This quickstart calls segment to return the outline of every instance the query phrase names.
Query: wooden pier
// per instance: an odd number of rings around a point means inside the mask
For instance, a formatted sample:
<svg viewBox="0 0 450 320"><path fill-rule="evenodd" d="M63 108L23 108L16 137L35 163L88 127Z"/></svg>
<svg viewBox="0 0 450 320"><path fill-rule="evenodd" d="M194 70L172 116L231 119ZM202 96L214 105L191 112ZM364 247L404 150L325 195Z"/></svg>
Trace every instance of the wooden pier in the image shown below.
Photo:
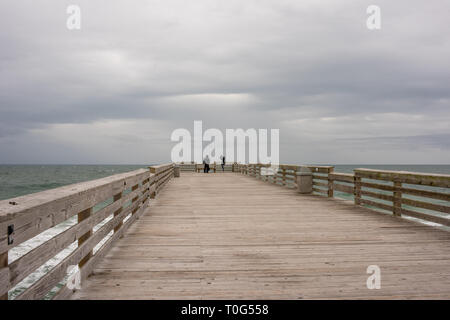
<svg viewBox="0 0 450 320"><path fill-rule="evenodd" d="M265 299L450 299L450 232L441 229L449 225L450 176L360 169L351 174L335 173L332 167L311 167L281 166L275 175L263 175L264 165L233 165L224 173L217 167L216 173L206 174L182 170L178 179L179 169L169 164L66 187L0 202L0 253L6 260L0 274L0 294L4 295L28 275L68 245L78 240L78 247L16 299ZM78 215L78 223L8 264L7 251L75 215ZM81 290L71 290L64 282L68 266L78 264L81 272ZM381 289L368 289L366 284L369 265L379 266L381 273ZM299 194L299 182L302 178L311 180L311 194ZM335 192L347 192L354 195L354 201L335 199ZM440 228L405 219L405 215L439 224ZM111 198L110 204L93 211L94 205ZM112 231L113 233L97 250L93 248ZM95 230L94 226L109 216L110 220ZM371 208L379 208L386 213L376 212Z"/></svg>

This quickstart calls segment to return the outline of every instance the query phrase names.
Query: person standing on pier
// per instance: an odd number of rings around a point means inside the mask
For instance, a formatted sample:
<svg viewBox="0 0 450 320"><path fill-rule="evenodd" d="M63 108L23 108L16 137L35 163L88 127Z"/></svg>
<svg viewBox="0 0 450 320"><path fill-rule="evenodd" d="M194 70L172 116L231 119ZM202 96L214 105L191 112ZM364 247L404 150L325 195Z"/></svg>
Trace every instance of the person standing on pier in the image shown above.
<svg viewBox="0 0 450 320"><path fill-rule="evenodd" d="M225 160L225 156L222 155L221 157L222 163L221 164L222 170L224 173Z"/></svg>
<svg viewBox="0 0 450 320"><path fill-rule="evenodd" d="M204 173L209 173L210 167L209 168L210 161L209 157L207 154L203 161L204 163Z"/></svg>

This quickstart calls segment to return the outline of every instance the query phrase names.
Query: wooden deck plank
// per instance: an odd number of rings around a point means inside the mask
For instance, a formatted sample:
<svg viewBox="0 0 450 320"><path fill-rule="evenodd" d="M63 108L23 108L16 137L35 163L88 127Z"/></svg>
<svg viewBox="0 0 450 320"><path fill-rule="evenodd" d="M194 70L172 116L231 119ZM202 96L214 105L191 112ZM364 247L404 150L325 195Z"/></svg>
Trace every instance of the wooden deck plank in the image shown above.
<svg viewBox="0 0 450 320"><path fill-rule="evenodd" d="M82 289L72 296L76 299L333 299L385 299L450 298L450 233L356 206L349 202L310 195L300 195L293 190L259 181L249 177L231 173L201 174L181 172L181 177L170 181L141 218L133 225L99 264L92 275L82 285ZM370 290L366 288L367 266L374 264L381 268L381 290Z"/></svg>

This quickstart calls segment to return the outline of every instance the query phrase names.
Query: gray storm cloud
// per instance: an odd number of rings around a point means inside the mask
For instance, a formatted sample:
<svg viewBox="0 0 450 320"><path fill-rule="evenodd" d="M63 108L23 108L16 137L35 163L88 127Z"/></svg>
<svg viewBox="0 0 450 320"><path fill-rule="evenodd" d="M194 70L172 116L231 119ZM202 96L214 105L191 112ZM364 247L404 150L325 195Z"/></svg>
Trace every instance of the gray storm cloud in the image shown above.
<svg viewBox="0 0 450 320"><path fill-rule="evenodd" d="M181 127L192 130L194 120L203 120L204 128L280 128L280 161L287 163L450 163L450 34L447 29L450 6L447 0L425 1L234 1L201 0L197 1L80 1L21 1L3 0L0 6L0 163L150 163L168 161L173 144L170 140L171 131ZM382 30L371 31L366 28L366 8L372 4L380 5L382 14ZM66 7L76 3L81 9L81 30L68 31Z"/></svg>

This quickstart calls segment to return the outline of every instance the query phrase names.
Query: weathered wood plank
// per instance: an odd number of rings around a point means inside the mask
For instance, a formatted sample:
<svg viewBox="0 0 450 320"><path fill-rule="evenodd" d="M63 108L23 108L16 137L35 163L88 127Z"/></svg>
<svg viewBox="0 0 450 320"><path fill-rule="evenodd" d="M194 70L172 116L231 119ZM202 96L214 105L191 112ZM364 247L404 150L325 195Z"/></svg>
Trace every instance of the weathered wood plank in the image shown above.
<svg viewBox="0 0 450 320"><path fill-rule="evenodd" d="M142 204L137 208L138 210L135 215L134 215L122 225L122 227L109 238L101 247L92 258L80 269L81 277L82 282L91 274L95 267L104 257L112 248L117 240L120 239L127 230L143 213L147 207L149 199L148 195ZM61 288L53 298L55 300L64 300L70 298L75 291L76 290L69 289L66 285Z"/></svg>
<svg viewBox="0 0 450 320"><path fill-rule="evenodd" d="M323 189L317 188L312 187L314 188L312 188L313 192L315 192L324 194L328 194L328 191Z"/></svg>
<svg viewBox="0 0 450 320"><path fill-rule="evenodd" d="M361 197L362 185L362 181L361 177L355 176L354 183L354 204L356 205L360 205L361 203Z"/></svg>
<svg viewBox="0 0 450 320"><path fill-rule="evenodd" d="M316 186L327 188L328 188L328 184L327 183L323 183L319 182L313 180L313 185Z"/></svg>
<svg viewBox="0 0 450 320"><path fill-rule="evenodd" d="M279 169L280 168L283 170L290 170L296 172L301 167L297 165L279 165ZM269 165L265 165L266 167L270 167L270 163Z"/></svg>
<svg viewBox="0 0 450 320"><path fill-rule="evenodd" d="M393 214L396 216L401 216L402 206L402 194L401 190L402 184L400 181L394 180L394 189L392 203L393 201Z"/></svg>
<svg viewBox="0 0 450 320"><path fill-rule="evenodd" d="M149 176L149 172L144 169L131 172L120 174L100 179L76 184L11 199L0 201L0 230L6 230L8 225L14 225L15 230L14 241L12 244L8 244L5 234L0 234L0 253L10 249L46 230L66 220L76 214L106 200L124 189L129 185L133 185L137 182ZM10 202L18 203L11 206Z"/></svg>
<svg viewBox="0 0 450 320"><path fill-rule="evenodd" d="M392 181L397 181L402 183L424 185L433 186L437 187L450 188L450 175L440 174L419 173L402 171L377 170L369 169L354 169L355 174L363 178Z"/></svg>
<svg viewBox="0 0 450 320"><path fill-rule="evenodd" d="M327 173L331 172L334 168L333 166L307 166L314 174L314 172L319 173Z"/></svg>
<svg viewBox="0 0 450 320"><path fill-rule="evenodd" d="M418 196L426 198L430 198L440 200L450 201L450 193L444 193L426 190L423 190L403 187L400 189L402 193L407 194Z"/></svg>
<svg viewBox="0 0 450 320"><path fill-rule="evenodd" d="M74 242L91 229L110 215L116 210L134 197L139 194L140 190L136 190L126 195L118 201L114 202L106 207L101 209L85 220L60 233L32 250L23 256L14 261L10 264L11 278L11 286L15 286L27 276L59 252ZM144 189L148 185L144 184Z"/></svg>
<svg viewBox="0 0 450 320"><path fill-rule="evenodd" d="M299 195L296 191L266 183L241 175L208 175L187 173L167 184L156 201L113 247L95 267L93 274L82 282L82 289L74 294L73 299L286 299L317 298L342 299L358 297L366 299L401 298L450 298L450 233L390 215L378 213L365 207L355 206L347 201L325 198L318 195ZM370 290L366 288L367 265L379 264L382 274L382 290Z"/></svg>
<svg viewBox="0 0 450 320"><path fill-rule="evenodd" d="M427 202L416 200L404 198L401 198L401 203L415 207L437 211L446 213L450 213L450 207L442 205Z"/></svg>
<svg viewBox="0 0 450 320"><path fill-rule="evenodd" d="M386 185L374 183L361 181L360 183L361 187L369 188L373 189L377 189L387 191L394 191L394 187L391 185ZM361 179L360 177L356 177L355 179Z"/></svg>
<svg viewBox="0 0 450 320"><path fill-rule="evenodd" d="M378 202L362 198L360 200L361 205L362 204L364 204L389 211L393 212L393 206Z"/></svg>
<svg viewBox="0 0 450 320"><path fill-rule="evenodd" d="M78 214L78 224L85 220L86 220L91 217L93 212L93 208L90 208L83 211ZM89 229L82 235L78 238L78 247L79 247L91 237L93 233L93 229ZM90 250L78 263L79 267L81 267L91 258L93 254L93 250Z"/></svg>
<svg viewBox="0 0 450 320"><path fill-rule="evenodd" d="M373 198L374 198L387 201L394 201L394 196L385 194L377 193L364 190L362 190L361 193L361 195L366 196Z"/></svg>
<svg viewBox="0 0 450 320"><path fill-rule="evenodd" d="M329 179L336 181L352 183L354 182L354 176L353 174L339 173L333 172L328 175Z"/></svg>
<svg viewBox="0 0 450 320"><path fill-rule="evenodd" d="M450 219L443 217L436 216L428 214L410 210L402 208L402 214L403 214L420 219L427 221L436 223L441 224L445 226L450 226Z"/></svg>
<svg viewBox="0 0 450 320"><path fill-rule="evenodd" d="M354 194L354 188L350 186L339 184L335 183L334 186L334 190L346 193L353 194Z"/></svg>
<svg viewBox="0 0 450 320"><path fill-rule="evenodd" d="M171 170L174 166L174 164L172 163L168 164L163 164L154 166L150 166L149 168L151 173L156 174L160 174L168 170Z"/></svg>
<svg viewBox="0 0 450 320"><path fill-rule="evenodd" d="M0 254L0 300L8 300L8 290L11 288L10 283L10 272L8 266L8 253L6 252L7 253Z"/></svg>
<svg viewBox="0 0 450 320"><path fill-rule="evenodd" d="M42 277L25 291L19 295L16 299L20 300L37 299L41 299L55 286L62 280L66 273L69 266L78 264L83 259L118 223L122 221L124 217L130 213L133 209L140 204L136 203L131 205L125 209L118 215L106 223L68 256L64 259L56 266ZM147 192L145 196L149 196Z"/></svg>
<svg viewBox="0 0 450 320"><path fill-rule="evenodd" d="M0 300L7 300L8 298L8 289L10 288L9 281L9 268L7 267L4 267L0 268Z"/></svg>

